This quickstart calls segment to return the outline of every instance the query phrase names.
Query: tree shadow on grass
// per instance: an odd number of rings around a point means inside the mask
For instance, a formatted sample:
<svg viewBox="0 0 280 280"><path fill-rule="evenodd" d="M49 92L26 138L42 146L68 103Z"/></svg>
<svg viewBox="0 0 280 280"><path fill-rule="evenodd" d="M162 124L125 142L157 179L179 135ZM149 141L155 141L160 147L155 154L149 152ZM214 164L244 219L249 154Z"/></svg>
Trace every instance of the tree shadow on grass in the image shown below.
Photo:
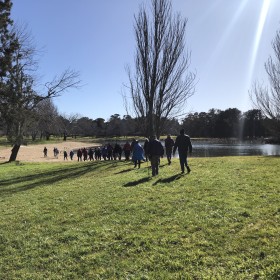
<svg viewBox="0 0 280 280"><path fill-rule="evenodd" d="M161 178L157 180L157 181L152 184L155 185L156 185L160 183L168 183L178 180L184 176L184 174L179 173L167 178Z"/></svg>
<svg viewBox="0 0 280 280"><path fill-rule="evenodd" d="M145 177L141 179L135 181L129 182L123 185L125 187L133 187L143 183L148 182L151 178L149 177Z"/></svg>
<svg viewBox="0 0 280 280"><path fill-rule="evenodd" d="M5 162L1 162L0 165L9 164L11 163L8 161L3 161Z"/></svg>
<svg viewBox="0 0 280 280"><path fill-rule="evenodd" d="M14 177L10 179L0 180L0 196L11 195L15 193L21 192L33 189L38 187L42 187L51 185L67 179L75 179L88 173L94 170L101 168L105 166L110 163L102 162L103 163L97 162L96 163L90 162L85 162L87 163L76 164L72 166L62 164L60 168L54 170L54 169L46 171L42 171L34 174L23 176Z"/></svg>

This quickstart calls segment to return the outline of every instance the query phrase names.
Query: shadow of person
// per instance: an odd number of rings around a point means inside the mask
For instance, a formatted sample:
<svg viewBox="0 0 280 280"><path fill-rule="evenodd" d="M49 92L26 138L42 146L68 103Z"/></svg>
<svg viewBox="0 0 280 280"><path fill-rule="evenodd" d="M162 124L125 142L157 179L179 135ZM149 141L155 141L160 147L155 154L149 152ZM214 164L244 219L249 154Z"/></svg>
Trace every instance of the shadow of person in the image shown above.
<svg viewBox="0 0 280 280"><path fill-rule="evenodd" d="M130 168L128 169L122 170L118 172L114 173L116 174L120 174L129 172L135 169L131 168Z"/></svg>
<svg viewBox="0 0 280 280"><path fill-rule="evenodd" d="M180 178L185 175L180 173L167 178L161 178L157 180L157 181L153 183L153 185L157 185L159 183L169 183L176 180L180 179Z"/></svg>
<svg viewBox="0 0 280 280"><path fill-rule="evenodd" d="M127 182L129 183L124 184L124 187L131 187L136 186L143 183L147 182L152 178L148 177L147 177L131 182Z"/></svg>

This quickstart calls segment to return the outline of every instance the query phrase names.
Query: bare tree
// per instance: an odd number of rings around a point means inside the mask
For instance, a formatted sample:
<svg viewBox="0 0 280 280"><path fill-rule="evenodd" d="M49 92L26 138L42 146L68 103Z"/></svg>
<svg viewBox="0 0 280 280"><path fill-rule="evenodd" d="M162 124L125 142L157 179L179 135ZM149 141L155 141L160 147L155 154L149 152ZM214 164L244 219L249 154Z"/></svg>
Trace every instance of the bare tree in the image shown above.
<svg viewBox="0 0 280 280"><path fill-rule="evenodd" d="M265 64L265 68L268 78L270 86L265 86L259 83L260 82L255 82L250 93L250 97L253 104L256 108L261 111L263 115L275 121L276 126L275 127L276 132L279 137L280 133L279 129L280 127L280 31L278 30L274 39L272 42L272 47L274 51L274 57L270 56Z"/></svg>
<svg viewBox="0 0 280 280"><path fill-rule="evenodd" d="M133 110L136 116L143 123L145 135L150 136L156 134L158 138L164 127L165 120L174 117L179 114L185 104L187 99L194 94L194 86L195 74L189 71L191 52L185 52L185 32L187 20L182 18L179 14L173 15L171 1L167 0L152 0L150 15L143 4L141 7L138 16L135 16L135 21L134 28L136 40L135 73L127 66L127 70L129 81L129 95L124 97L127 105L131 97Z"/></svg>
<svg viewBox="0 0 280 280"><path fill-rule="evenodd" d="M36 59L36 49L33 45L29 35L24 28L14 27L10 32L14 35L12 41L5 43L12 46L10 55L12 56L11 63L7 67L5 79L2 79L2 87L0 99L1 116L4 120L8 128L7 132L8 138L13 145L12 152L9 161L15 161L23 140L27 121L28 121L30 114L43 100L49 99L57 96L71 88L76 88L80 85L79 75L77 72L69 69L65 70L61 75L56 77L50 82L45 84L44 90L40 91L36 90L36 75L38 63Z"/></svg>
<svg viewBox="0 0 280 280"><path fill-rule="evenodd" d="M54 104L52 99L45 99L38 104L30 114L30 119L26 120L27 124L27 132L32 135L32 140L34 141L39 134L40 139L44 138L43 137L47 140L49 140L51 135L58 135L59 133L59 122L58 124L59 115L57 107Z"/></svg>

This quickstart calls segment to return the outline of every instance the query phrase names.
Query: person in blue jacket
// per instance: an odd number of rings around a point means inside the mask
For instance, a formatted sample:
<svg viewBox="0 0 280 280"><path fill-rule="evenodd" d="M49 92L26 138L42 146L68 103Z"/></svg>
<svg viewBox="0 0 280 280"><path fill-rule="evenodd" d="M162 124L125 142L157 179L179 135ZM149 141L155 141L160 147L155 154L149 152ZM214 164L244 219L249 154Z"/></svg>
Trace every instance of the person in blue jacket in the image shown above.
<svg viewBox="0 0 280 280"><path fill-rule="evenodd" d="M141 162L141 160L145 161L144 156L144 150L143 148L138 141L139 140L135 140L133 147L132 153L133 151L132 160L134 163L134 167L135 169L138 163L138 168L140 168Z"/></svg>

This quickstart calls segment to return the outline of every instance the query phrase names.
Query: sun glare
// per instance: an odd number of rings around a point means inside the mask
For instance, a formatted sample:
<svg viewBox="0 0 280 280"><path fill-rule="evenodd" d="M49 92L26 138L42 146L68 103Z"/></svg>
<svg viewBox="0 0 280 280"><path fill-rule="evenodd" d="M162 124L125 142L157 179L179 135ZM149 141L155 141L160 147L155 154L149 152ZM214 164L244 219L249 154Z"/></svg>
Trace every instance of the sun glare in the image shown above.
<svg viewBox="0 0 280 280"><path fill-rule="evenodd" d="M226 31L219 41L216 48L214 53L211 55L214 57L218 56L228 40L232 33L232 31L235 27L237 22L245 9L246 6L249 0L245 0L240 3L240 4L229 24L227 27Z"/></svg>
<svg viewBox="0 0 280 280"><path fill-rule="evenodd" d="M247 92L250 88L252 84L252 80L254 72L259 48L262 37L264 27L267 17L269 9L273 0L263 0L262 8L261 8L259 17L257 27L255 34L250 58L249 63L247 75L247 80L246 84L247 84L245 100L244 101L244 105L246 105L248 101L248 96Z"/></svg>
<svg viewBox="0 0 280 280"><path fill-rule="evenodd" d="M249 73L249 83L253 82L251 81L253 74L257 56L260 43L261 40L264 27L271 2L271 0L263 0L263 3L261 11L260 10L260 15L256 32L254 42L253 47L250 64Z"/></svg>
<svg viewBox="0 0 280 280"><path fill-rule="evenodd" d="M267 17L268 13L271 3L274 0L263 0L262 8L261 8L257 27L252 47L251 57L250 58L247 77L246 88L243 104L240 105L246 106L249 101L248 90L249 90L251 86L253 81L252 80L254 72L259 48L262 37L264 27ZM243 125L242 123L240 130L241 133L243 129Z"/></svg>

